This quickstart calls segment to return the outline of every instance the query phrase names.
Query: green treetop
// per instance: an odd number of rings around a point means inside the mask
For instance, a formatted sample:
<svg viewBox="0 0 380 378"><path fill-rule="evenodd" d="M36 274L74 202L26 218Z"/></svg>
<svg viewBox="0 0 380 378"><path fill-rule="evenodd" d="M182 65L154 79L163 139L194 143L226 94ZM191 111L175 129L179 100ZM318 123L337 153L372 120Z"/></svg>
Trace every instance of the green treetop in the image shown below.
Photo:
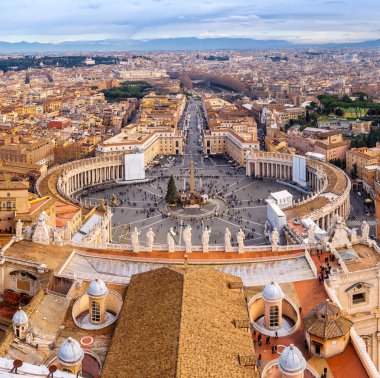
<svg viewBox="0 0 380 378"><path fill-rule="evenodd" d="M175 181L173 175L171 175L171 176L168 183L167 189L167 193L165 199L168 204L176 204L177 202L177 191Z"/></svg>

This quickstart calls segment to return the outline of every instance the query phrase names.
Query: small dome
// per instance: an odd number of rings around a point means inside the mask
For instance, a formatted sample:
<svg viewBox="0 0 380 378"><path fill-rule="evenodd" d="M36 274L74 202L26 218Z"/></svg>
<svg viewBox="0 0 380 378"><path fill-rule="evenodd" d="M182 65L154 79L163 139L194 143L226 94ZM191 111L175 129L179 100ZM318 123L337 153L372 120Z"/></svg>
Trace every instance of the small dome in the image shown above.
<svg viewBox="0 0 380 378"><path fill-rule="evenodd" d="M24 324L26 324L28 321L29 320L27 315L20 307L19 309L13 316L12 320L13 324L19 325Z"/></svg>
<svg viewBox="0 0 380 378"><path fill-rule="evenodd" d="M68 366L74 366L78 364L83 360L84 354L83 350L78 342L78 341L70 337L63 341L59 349L58 354L58 359L61 364Z"/></svg>
<svg viewBox="0 0 380 378"><path fill-rule="evenodd" d="M272 283L266 285L263 291L262 296L265 301L274 302L281 300L284 298L284 293L283 293L281 288L277 283L271 282Z"/></svg>
<svg viewBox="0 0 380 378"><path fill-rule="evenodd" d="M321 303L312 309L303 319L305 326L305 328L308 333L326 340L344 336L348 333L353 325L353 322L342 312L338 306L327 299L326 301Z"/></svg>
<svg viewBox="0 0 380 378"><path fill-rule="evenodd" d="M89 296L96 297L100 297L106 295L108 292L108 290L104 282L100 279L97 278L91 282L88 288L87 293Z"/></svg>
<svg viewBox="0 0 380 378"><path fill-rule="evenodd" d="M278 367L281 373L287 376L295 376L301 373L306 369L306 361L301 352L298 348L291 344L290 346L285 348L281 354L280 359L279 357Z"/></svg>

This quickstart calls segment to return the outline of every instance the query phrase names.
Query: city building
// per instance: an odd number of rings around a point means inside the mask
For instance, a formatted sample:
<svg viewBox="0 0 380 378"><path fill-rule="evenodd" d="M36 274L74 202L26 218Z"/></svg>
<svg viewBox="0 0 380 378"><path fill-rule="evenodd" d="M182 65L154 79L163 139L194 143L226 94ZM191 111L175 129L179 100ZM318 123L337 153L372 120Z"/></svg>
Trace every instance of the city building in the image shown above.
<svg viewBox="0 0 380 378"><path fill-rule="evenodd" d="M203 131L203 152L205 155L222 154L226 154L233 160L237 162L242 166L245 166L246 155L248 151L259 148L259 143L257 137L257 129L256 122L250 117L245 109L238 109L236 106L221 99L215 98L204 98L204 104L208 129Z"/></svg>

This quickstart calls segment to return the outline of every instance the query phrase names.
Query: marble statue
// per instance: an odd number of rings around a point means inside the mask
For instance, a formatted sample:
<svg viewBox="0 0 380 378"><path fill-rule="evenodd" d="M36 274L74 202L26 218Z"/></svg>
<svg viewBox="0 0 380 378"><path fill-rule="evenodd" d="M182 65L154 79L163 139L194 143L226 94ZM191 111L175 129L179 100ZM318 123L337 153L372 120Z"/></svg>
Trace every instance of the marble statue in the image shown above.
<svg viewBox="0 0 380 378"><path fill-rule="evenodd" d="M352 228L351 231L351 236L350 241L351 239L351 244L357 243L358 242L357 229L358 228Z"/></svg>
<svg viewBox="0 0 380 378"><path fill-rule="evenodd" d="M370 227L367 221L365 220L363 220L361 227L361 237L363 241L368 241L369 237Z"/></svg>
<svg viewBox="0 0 380 378"><path fill-rule="evenodd" d="M71 232L70 221L68 221L65 226L64 229L64 240L69 241L71 240Z"/></svg>
<svg viewBox="0 0 380 378"><path fill-rule="evenodd" d="M16 236L17 240L21 240L22 238L22 234L23 224L21 220L19 218L16 224Z"/></svg>
<svg viewBox="0 0 380 378"><path fill-rule="evenodd" d="M101 224L101 243L107 243L109 240L109 234L105 219L103 220Z"/></svg>
<svg viewBox="0 0 380 378"><path fill-rule="evenodd" d="M245 235L241 227L240 230L238 232L236 237L238 246L238 252L240 253L244 252L244 243Z"/></svg>
<svg viewBox="0 0 380 378"><path fill-rule="evenodd" d="M44 217L46 225L50 226L51 224L51 220L49 215L44 211L43 211L40 213L44 215Z"/></svg>
<svg viewBox="0 0 380 378"><path fill-rule="evenodd" d="M271 234L271 241L272 247L277 247L279 242L279 233L277 229L275 228L274 228Z"/></svg>
<svg viewBox="0 0 380 378"><path fill-rule="evenodd" d="M152 228L149 228L148 232L146 233L147 243L147 248L148 252L152 252L153 248L153 246L155 235L154 230L153 232Z"/></svg>
<svg viewBox="0 0 380 378"><path fill-rule="evenodd" d="M32 238L33 232L33 228L30 226L26 226L28 227L25 227L24 231L24 235L26 239L30 240Z"/></svg>
<svg viewBox="0 0 380 378"><path fill-rule="evenodd" d="M137 227L134 227L134 229L131 234L131 239L133 252L139 252L140 250L139 236L141 232L138 231Z"/></svg>
<svg viewBox="0 0 380 378"><path fill-rule="evenodd" d="M231 233L229 229L230 228L226 228L224 235L225 252L230 252L232 251L231 238Z"/></svg>
<svg viewBox="0 0 380 378"><path fill-rule="evenodd" d="M313 224L309 227L308 232L308 243L310 244L314 244L315 242L315 224Z"/></svg>
<svg viewBox="0 0 380 378"><path fill-rule="evenodd" d="M203 252L209 252L209 242L211 231L211 229L207 227L207 228L204 229L202 236L202 240Z"/></svg>
<svg viewBox="0 0 380 378"><path fill-rule="evenodd" d="M350 230L348 228L342 218L338 215L334 216L334 221L332 227L330 228L329 239L330 244L335 248L351 247L352 246L350 238L351 234Z"/></svg>
<svg viewBox="0 0 380 378"><path fill-rule="evenodd" d="M269 223L270 222L266 221L264 227L264 235L268 235L269 233Z"/></svg>
<svg viewBox="0 0 380 378"><path fill-rule="evenodd" d="M108 218L110 220L112 218L113 214L110 206L107 204L106 209L106 218Z"/></svg>
<svg viewBox="0 0 380 378"><path fill-rule="evenodd" d="M54 242L56 245L60 245L60 247L63 243L62 238L61 231L55 230L53 234L54 238Z"/></svg>
<svg viewBox="0 0 380 378"><path fill-rule="evenodd" d="M173 229L171 226L167 234L167 238L168 250L170 252L174 252L175 246L175 242L174 237L176 234Z"/></svg>
<svg viewBox="0 0 380 378"><path fill-rule="evenodd" d="M191 253L192 249L192 241L191 243L192 230L190 225L186 225L184 228L183 233L182 233L185 246L185 249L186 253Z"/></svg>
<svg viewBox="0 0 380 378"><path fill-rule="evenodd" d="M33 242L43 244L50 244L51 239L50 236L50 232L49 227L46 223L46 214L43 210L38 217L37 224L34 229L32 240Z"/></svg>

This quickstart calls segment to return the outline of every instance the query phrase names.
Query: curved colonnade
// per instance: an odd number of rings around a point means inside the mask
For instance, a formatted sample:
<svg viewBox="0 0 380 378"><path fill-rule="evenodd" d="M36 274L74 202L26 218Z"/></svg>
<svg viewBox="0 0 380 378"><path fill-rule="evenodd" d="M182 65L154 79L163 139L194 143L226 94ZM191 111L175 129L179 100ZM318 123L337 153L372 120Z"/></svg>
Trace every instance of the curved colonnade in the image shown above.
<svg viewBox="0 0 380 378"><path fill-rule="evenodd" d="M59 169L61 172L56 181L56 188L58 193L63 197L70 202L78 204L80 202L75 198L75 194L87 188L121 180L124 178L124 162L123 155L107 155L84 159L71 162L55 167L48 171L46 175L40 177L36 185L37 192L41 195L45 195L45 193L41 193L40 190L41 182L45 179L46 181L48 175Z"/></svg>
<svg viewBox="0 0 380 378"><path fill-rule="evenodd" d="M303 200L295 203L291 207L284 209L288 221L294 219L308 217L317 223L323 229L327 229L335 215L338 215L345 219L349 216L350 210L350 196L351 182L347 175L340 169L331 164L306 158L307 184L312 190L311 194ZM292 180L293 160L293 155L287 154L264 152L255 152L248 156L246 171L248 176L271 178L290 181Z"/></svg>
<svg viewBox="0 0 380 378"><path fill-rule="evenodd" d="M309 217L323 229L328 228L334 216L338 215L345 219L349 216L350 208L350 192L351 184L347 175L340 169L328 163L306 159L307 183L312 190L306 198L295 203L291 206L283 210L288 221ZM55 186L56 192L67 201L78 204L77 194L84 189L117 181L124 178L124 162L123 155L104 155L72 162L53 168L38 180L36 187L39 195L48 195L39 191L42 181L53 177L55 181L49 184ZM277 153L261 152L253 152L248 156L246 171L248 176L263 177L287 181L292 181L292 171L293 155Z"/></svg>

